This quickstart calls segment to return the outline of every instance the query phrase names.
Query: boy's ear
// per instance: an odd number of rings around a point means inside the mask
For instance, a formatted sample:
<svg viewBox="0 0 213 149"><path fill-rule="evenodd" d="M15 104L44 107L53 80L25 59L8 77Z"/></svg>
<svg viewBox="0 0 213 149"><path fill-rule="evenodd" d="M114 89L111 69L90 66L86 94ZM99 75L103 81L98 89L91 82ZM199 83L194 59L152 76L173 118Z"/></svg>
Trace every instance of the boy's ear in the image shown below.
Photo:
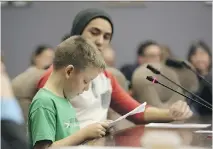
<svg viewBox="0 0 213 149"><path fill-rule="evenodd" d="M68 65L65 69L66 78L68 79L73 73L74 71L74 66L72 65Z"/></svg>

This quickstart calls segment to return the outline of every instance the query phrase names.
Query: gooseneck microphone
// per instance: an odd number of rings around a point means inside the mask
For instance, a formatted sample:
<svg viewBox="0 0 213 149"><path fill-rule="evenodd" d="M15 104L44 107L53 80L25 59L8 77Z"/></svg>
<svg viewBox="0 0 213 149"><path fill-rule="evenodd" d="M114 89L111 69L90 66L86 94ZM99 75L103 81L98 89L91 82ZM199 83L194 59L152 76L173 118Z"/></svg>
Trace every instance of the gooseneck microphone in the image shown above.
<svg viewBox="0 0 213 149"><path fill-rule="evenodd" d="M178 60L169 58L165 61L165 65L169 66L170 67L177 68L181 68L179 69L184 68L184 65L181 63L183 62Z"/></svg>
<svg viewBox="0 0 213 149"><path fill-rule="evenodd" d="M202 76L194 70L184 61L181 62L183 66L184 66L195 74L201 79L207 83L211 88L212 86L213 85Z"/></svg>
<svg viewBox="0 0 213 149"><path fill-rule="evenodd" d="M199 101L196 100L181 93L167 86L160 82L155 78L154 78L151 76L147 76L147 78L145 78L153 83L158 84L159 84L168 89L175 92L175 93L179 93L178 94L183 96L198 103L206 107L207 108L212 110L213 109L209 107L204 104L199 102Z"/></svg>
<svg viewBox="0 0 213 149"><path fill-rule="evenodd" d="M184 67L188 69L192 72L207 84L211 87L212 87L212 83L211 83L208 81L202 76L197 72L190 67L189 64L188 65L185 61L181 61L173 59L168 58L165 63L167 66L171 67L180 68L184 68Z"/></svg>
<svg viewBox="0 0 213 149"><path fill-rule="evenodd" d="M180 85L170 79L164 75L158 70L152 66L151 65L147 65L147 69L151 70L152 72L158 75L160 75L166 79L174 84L182 89L186 92L190 94L199 99L207 104L212 107L212 105L208 102L203 99L197 95L189 91Z"/></svg>

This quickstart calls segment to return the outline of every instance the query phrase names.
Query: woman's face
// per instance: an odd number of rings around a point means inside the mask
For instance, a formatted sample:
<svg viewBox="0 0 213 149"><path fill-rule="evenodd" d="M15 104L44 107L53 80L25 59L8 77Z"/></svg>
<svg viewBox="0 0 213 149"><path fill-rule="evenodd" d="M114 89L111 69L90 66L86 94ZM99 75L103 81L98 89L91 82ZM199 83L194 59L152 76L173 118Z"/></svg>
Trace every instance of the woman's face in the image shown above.
<svg viewBox="0 0 213 149"><path fill-rule="evenodd" d="M208 70L210 66L210 62L211 64L210 59L211 61L209 54L202 48L197 48L196 52L192 55L190 59L193 66L198 70L202 72L204 72L208 71Z"/></svg>

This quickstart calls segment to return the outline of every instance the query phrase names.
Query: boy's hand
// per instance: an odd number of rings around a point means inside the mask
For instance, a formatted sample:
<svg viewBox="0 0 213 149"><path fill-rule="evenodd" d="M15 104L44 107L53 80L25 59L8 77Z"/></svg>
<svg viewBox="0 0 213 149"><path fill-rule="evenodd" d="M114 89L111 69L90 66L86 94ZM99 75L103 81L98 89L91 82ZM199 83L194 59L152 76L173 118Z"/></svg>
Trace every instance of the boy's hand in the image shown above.
<svg viewBox="0 0 213 149"><path fill-rule="evenodd" d="M85 135L87 139L99 138L105 136L106 134L106 130L108 129L109 125L107 122L101 122L97 123L91 124L84 128L83 128L85 132Z"/></svg>
<svg viewBox="0 0 213 149"><path fill-rule="evenodd" d="M113 126L109 127L108 127L106 131L106 134L112 134L116 131L115 130ZM107 120L103 122L109 123L108 124L109 126L111 122L112 124L113 120Z"/></svg>

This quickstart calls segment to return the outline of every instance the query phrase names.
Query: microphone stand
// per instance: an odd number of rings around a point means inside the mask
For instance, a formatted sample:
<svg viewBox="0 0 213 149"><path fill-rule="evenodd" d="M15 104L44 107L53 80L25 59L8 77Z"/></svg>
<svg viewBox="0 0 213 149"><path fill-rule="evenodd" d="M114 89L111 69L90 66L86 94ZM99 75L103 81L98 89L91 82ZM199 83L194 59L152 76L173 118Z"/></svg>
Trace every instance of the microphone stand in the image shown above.
<svg viewBox="0 0 213 149"><path fill-rule="evenodd" d="M189 93L195 97L199 99L207 104L212 107L212 105L208 102L203 99L197 95L189 91L180 85L170 79L161 73L161 72L150 65L146 65L148 66L146 67L154 73L160 75L166 79L174 84L182 89L186 92Z"/></svg>
<svg viewBox="0 0 213 149"><path fill-rule="evenodd" d="M153 83L158 84L159 84L166 88L175 92L175 93L179 93L178 94L183 96L198 103L206 107L207 108L212 110L213 109L209 107L204 104L199 102L200 101L194 100L194 99L187 96L169 87L158 81L151 76L147 76L147 78L145 78Z"/></svg>
<svg viewBox="0 0 213 149"><path fill-rule="evenodd" d="M183 60L182 64L191 71L204 81L212 88L212 84L204 78L204 77L199 74L194 70L185 62Z"/></svg>

